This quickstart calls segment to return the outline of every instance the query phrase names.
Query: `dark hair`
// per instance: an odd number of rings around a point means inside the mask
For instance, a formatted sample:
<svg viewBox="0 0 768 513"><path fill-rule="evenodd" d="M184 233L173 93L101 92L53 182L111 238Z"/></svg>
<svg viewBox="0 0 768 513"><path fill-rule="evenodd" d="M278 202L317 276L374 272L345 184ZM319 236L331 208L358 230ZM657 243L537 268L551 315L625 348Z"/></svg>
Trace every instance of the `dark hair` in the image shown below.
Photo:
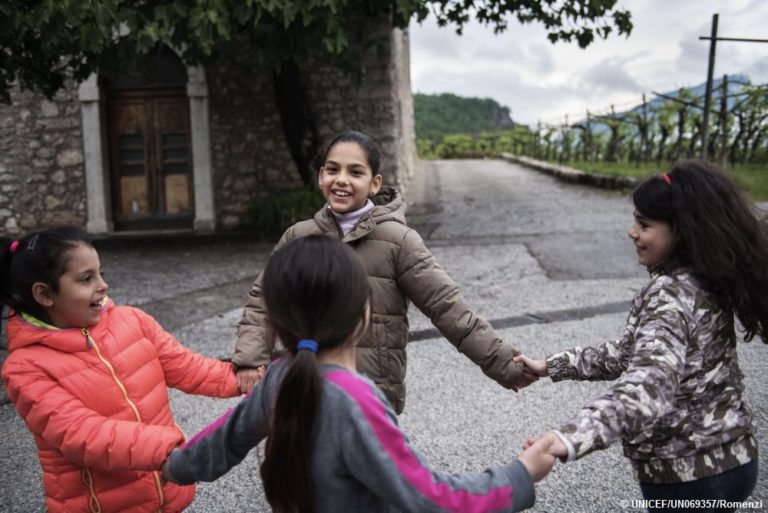
<svg viewBox="0 0 768 513"><path fill-rule="evenodd" d="M358 144L365 153L369 165L372 171L373 176L379 174L381 159L381 153L379 147L376 142L362 132L354 131L347 131L339 134L329 143L323 155L321 165L324 165L332 148L338 143L347 142L352 142Z"/></svg>
<svg viewBox="0 0 768 513"><path fill-rule="evenodd" d="M262 292L269 323L293 358L278 391L261 471L266 497L275 511L282 513L312 512L316 509L312 474L312 454L311 435L314 422L319 410L320 379L315 352L296 349L300 339L311 339L317 342L319 352L338 347L348 342L364 317L370 289L366 273L354 252L345 244L337 240L321 236L310 236L294 240L275 252L270 258L263 275Z"/></svg>
<svg viewBox="0 0 768 513"><path fill-rule="evenodd" d="M68 261L68 252L79 245L92 245L87 233L73 227L60 227L32 233L18 240L4 239L0 243L0 302L10 308L16 313L24 312L45 320L45 312L33 297L32 290L34 283L41 282L51 287L54 292L58 291L60 277L66 272Z"/></svg>
<svg viewBox="0 0 768 513"><path fill-rule="evenodd" d="M669 183L660 175L649 177L633 192L633 201L638 211L649 218L669 222L677 240L674 250L665 263L669 267L685 266L690 268L693 274L706 290L714 294L721 306L734 311L745 330L745 340L750 340L756 335L768 343L768 236L768 226L734 183L720 168L706 161L693 159L677 162L667 175Z"/></svg>

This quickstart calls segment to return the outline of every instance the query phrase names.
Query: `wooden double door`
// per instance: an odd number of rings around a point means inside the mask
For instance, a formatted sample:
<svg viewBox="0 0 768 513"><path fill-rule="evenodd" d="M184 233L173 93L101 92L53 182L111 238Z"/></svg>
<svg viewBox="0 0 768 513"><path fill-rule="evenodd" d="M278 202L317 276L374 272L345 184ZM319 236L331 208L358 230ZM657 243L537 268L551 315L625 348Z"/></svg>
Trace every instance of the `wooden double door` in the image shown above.
<svg viewBox="0 0 768 513"><path fill-rule="evenodd" d="M193 227L194 209L192 160L190 139L189 102L184 89L175 89L115 91L108 94L107 107L108 131L114 224L116 230L184 229Z"/></svg>

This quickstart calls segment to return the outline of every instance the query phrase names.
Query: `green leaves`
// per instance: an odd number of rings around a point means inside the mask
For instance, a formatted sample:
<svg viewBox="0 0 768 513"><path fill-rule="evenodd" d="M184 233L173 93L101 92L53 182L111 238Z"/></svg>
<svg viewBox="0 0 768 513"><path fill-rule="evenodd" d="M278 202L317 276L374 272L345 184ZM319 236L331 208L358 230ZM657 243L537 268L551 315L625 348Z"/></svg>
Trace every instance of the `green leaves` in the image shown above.
<svg viewBox="0 0 768 513"><path fill-rule="evenodd" d="M616 29L619 35L629 35L632 29L631 16L628 11L615 8L616 0L435 0L423 3L423 8L414 10L418 21L422 21L432 7L439 26L453 25L459 35L474 11L474 18L480 22L491 27L496 33L502 32L508 28L508 18L514 15L520 23L541 22L548 31L547 37L552 43L576 41L582 49L592 43L596 35L604 39Z"/></svg>
<svg viewBox="0 0 768 513"><path fill-rule="evenodd" d="M506 30L512 15L521 23L541 22L547 29L550 42L575 40L582 48L591 44L595 37L605 38L615 31L622 36L630 33L632 26L629 12L615 8L616 0L389 0L135 0L6 0L0 4L0 100L8 103L10 87L17 81L24 89L34 89L51 96L70 75L78 80L116 65L117 59L132 61L162 43L180 50L187 64L197 64L214 58L218 52L246 53L258 65L277 67L288 60L300 64L313 60L326 60L360 76L364 51L375 48L382 22L406 28L412 18L421 21L432 11L441 26L451 25L459 32L473 17L498 32Z"/></svg>

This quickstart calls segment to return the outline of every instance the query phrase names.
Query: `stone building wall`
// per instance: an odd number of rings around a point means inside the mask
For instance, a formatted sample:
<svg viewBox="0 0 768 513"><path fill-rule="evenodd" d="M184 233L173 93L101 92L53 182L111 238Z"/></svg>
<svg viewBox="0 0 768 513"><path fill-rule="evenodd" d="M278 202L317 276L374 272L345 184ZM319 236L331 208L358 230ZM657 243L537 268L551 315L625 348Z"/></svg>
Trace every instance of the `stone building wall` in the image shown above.
<svg viewBox="0 0 768 513"><path fill-rule="evenodd" d="M210 94L212 149L217 208L219 224L224 229L237 227L249 204L269 194L271 190L301 187L302 183L283 137L280 118L275 104L271 74L235 58L232 62L207 71ZM358 130L370 135L382 148L382 173L385 183L396 186L404 191L416 165L416 154L407 34L384 25L377 36L379 43L378 52L367 57L364 63L364 73L360 81L335 67L320 62L310 68L309 98L316 118L322 149L337 133L347 130Z"/></svg>
<svg viewBox="0 0 768 513"><path fill-rule="evenodd" d="M0 105L0 235L13 235L58 224L73 224L85 228L88 219L81 116L77 85L70 83L50 101L29 92L13 91L11 106ZM301 187L301 181L285 142L274 98L271 75L236 57L205 70L208 91L210 147L216 226L222 230L238 228L249 205L274 190ZM365 132L380 144L382 151L382 171L385 183L395 185L405 192L416 161L412 103L410 88L407 33L382 24L377 35L379 42L377 51L366 58L361 82L336 68L322 63L313 66L310 73L309 93L322 147L338 132L353 129Z"/></svg>
<svg viewBox="0 0 768 513"><path fill-rule="evenodd" d="M312 74L319 78L314 81L310 92L320 120L319 127L321 137L325 142L339 132L352 129L362 131L371 137L380 145L382 152L382 173L385 184L394 185L406 194L409 180L415 168L416 156L413 113L410 85L410 68L407 33L398 29L392 30L383 24L376 36L379 43L377 52L366 57L364 72L360 83L336 68L318 67Z"/></svg>
<svg viewBox="0 0 768 513"><path fill-rule="evenodd" d="M84 226L86 215L85 186L80 111L76 85L69 82L66 87L58 92L51 100L29 92L13 91L11 105L0 105L0 234L11 236L47 226L66 224Z"/></svg>
<svg viewBox="0 0 768 513"><path fill-rule="evenodd" d="M282 132L279 115L273 97L273 88L270 74L254 67L252 63L242 58L235 58L230 62L206 70L209 94L212 166L214 171L215 202L218 226L223 229L239 227L243 215L250 204L273 189L300 187L302 183L295 169Z"/></svg>

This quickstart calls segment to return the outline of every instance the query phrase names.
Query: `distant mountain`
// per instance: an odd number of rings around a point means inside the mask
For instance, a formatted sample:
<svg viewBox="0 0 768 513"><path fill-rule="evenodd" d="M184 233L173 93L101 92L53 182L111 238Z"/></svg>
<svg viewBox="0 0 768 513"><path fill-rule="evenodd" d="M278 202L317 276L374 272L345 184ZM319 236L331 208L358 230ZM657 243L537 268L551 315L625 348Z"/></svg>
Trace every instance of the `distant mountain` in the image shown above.
<svg viewBox="0 0 768 513"><path fill-rule="evenodd" d="M516 126L510 116L510 109L489 98L463 97L448 93L431 95L417 93L413 95L414 105L415 129L417 138L422 139L440 140L445 134L466 133L474 133L511 128Z"/></svg>

